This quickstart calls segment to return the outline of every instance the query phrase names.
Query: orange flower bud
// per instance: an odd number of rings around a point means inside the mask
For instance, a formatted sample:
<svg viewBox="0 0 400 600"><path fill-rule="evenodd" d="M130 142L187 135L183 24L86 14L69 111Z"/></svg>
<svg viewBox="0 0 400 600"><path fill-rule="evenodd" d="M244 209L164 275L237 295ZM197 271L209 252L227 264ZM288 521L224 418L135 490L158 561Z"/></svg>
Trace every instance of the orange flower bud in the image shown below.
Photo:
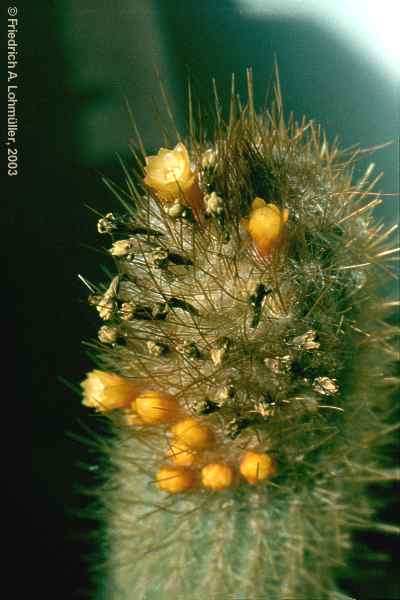
<svg viewBox="0 0 400 600"><path fill-rule="evenodd" d="M123 414L122 419L122 423L127 426L131 427L144 424L142 419L139 416L139 415L134 412L128 410Z"/></svg>
<svg viewBox="0 0 400 600"><path fill-rule="evenodd" d="M227 465L223 464L212 463L207 465L203 468L201 473L202 477L202 483L204 487L209 488L213 490L222 490L231 487L234 481L234 476L233 469Z"/></svg>
<svg viewBox="0 0 400 600"><path fill-rule="evenodd" d="M264 257L269 255L281 243L283 236L285 224L288 219L288 209L281 210L274 204L267 204L263 199L256 197L252 204L250 214L247 220L241 220L253 241L260 255Z"/></svg>
<svg viewBox="0 0 400 600"><path fill-rule="evenodd" d="M179 406L176 398L172 395L162 392L151 390L147 390L139 395L136 399L135 408L138 414L146 424L159 424L173 422L179 417Z"/></svg>
<svg viewBox="0 0 400 600"><path fill-rule="evenodd" d="M116 409L128 407L138 394L142 388L134 381L120 376L114 373L98 370L94 370L87 374L86 378L81 384L84 393L83 404L86 406L91 407L100 412L104 412Z"/></svg>
<svg viewBox="0 0 400 600"><path fill-rule="evenodd" d="M240 472L249 484L256 484L272 476L277 472L272 460L268 454L261 452L247 451L240 464Z"/></svg>
<svg viewBox="0 0 400 600"><path fill-rule="evenodd" d="M171 494L181 493L187 491L193 487L195 483L194 474L190 470L176 467L165 466L160 469L156 477L157 484L160 489Z"/></svg>
<svg viewBox="0 0 400 600"><path fill-rule="evenodd" d="M194 418L188 418L179 422L173 427L171 431L175 439L179 444L181 443L186 444L189 448L199 450L206 448L212 443L213 437L211 430Z"/></svg>
<svg viewBox="0 0 400 600"><path fill-rule="evenodd" d="M131 427L129 426L143 425L144 423L141 417L137 413L136 402L135 398L131 403L130 408L124 410L123 412L122 421L126 426Z"/></svg>
<svg viewBox="0 0 400 600"><path fill-rule="evenodd" d="M180 143L172 150L161 148L156 156L150 156L146 157L145 175L144 182L162 201L170 203L178 199L187 205L192 207L196 214L203 206L202 194L198 185L197 178L197 173L191 170L189 154L184 144Z"/></svg>
<svg viewBox="0 0 400 600"><path fill-rule="evenodd" d="M171 459L174 464L187 467L191 466L195 463L196 459L196 453L188 445L183 442L179 440L179 441L172 443L167 453L167 457Z"/></svg>

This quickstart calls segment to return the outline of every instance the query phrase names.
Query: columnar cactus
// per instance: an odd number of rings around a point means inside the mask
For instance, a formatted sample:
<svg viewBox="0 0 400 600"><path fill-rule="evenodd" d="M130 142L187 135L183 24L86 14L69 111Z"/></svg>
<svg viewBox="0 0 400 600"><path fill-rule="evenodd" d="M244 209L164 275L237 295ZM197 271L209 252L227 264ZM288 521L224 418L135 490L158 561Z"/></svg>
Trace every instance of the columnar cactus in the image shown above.
<svg viewBox="0 0 400 600"><path fill-rule="evenodd" d="M379 466L378 449L390 428L388 399L395 380L386 371L395 354L390 341L396 331L384 322L384 312L393 302L379 302L376 290L390 271L393 251L388 240L394 228L386 230L372 219L373 208L382 201L378 193L371 193L370 168L360 181L352 182L352 170L360 151L340 152L311 120L284 119L279 84L275 84L275 99L269 112L255 113L249 76L249 103L243 107L233 91L229 117L225 121L217 105L216 129L209 140L190 110L189 136L159 150L157 156L136 156L136 173L128 166L125 193L109 183L124 205L122 214L107 213L98 223L99 232L109 237L116 270L112 281L89 296L103 322L98 335L98 364L83 383L84 404L110 419L114 438L101 445L109 454L108 478L99 495L105 522L105 560L100 597L121 600L236 598L344 600L335 585L334 568L344 563L353 528L368 526L374 516L365 491L366 481L388 479L392 474Z"/></svg>

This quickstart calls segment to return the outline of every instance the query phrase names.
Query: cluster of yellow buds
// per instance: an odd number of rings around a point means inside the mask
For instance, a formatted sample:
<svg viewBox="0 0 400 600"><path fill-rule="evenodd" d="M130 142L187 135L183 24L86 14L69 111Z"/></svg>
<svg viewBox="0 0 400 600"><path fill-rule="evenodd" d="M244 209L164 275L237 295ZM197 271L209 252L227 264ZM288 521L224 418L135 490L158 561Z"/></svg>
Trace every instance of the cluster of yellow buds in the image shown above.
<svg viewBox="0 0 400 600"><path fill-rule="evenodd" d="M147 389L133 381L110 372L95 370L89 373L81 385L84 393L83 404L104 413L116 410L123 410L125 426L148 426L171 425L169 432L170 443L166 453L166 459L170 464L162 466L155 477L159 488L171 494L184 492L200 486L213 491L220 491L230 488L239 481L239 472L247 483L254 485L264 481L277 472L270 456L263 452L247 451L241 459L238 472L232 465L224 462L213 462L213 449L218 451L217 436L211 427L202 421L187 414L181 407L175 396L162 391Z"/></svg>
<svg viewBox="0 0 400 600"><path fill-rule="evenodd" d="M185 492L201 486L212 491L222 491L231 488L240 481L240 475L251 485L259 484L275 475L277 471L272 459L267 453L253 450L245 452L240 461L238 470L231 464L223 462L208 462L202 466L199 472L186 466L181 466L180 459L176 460L179 454L172 454L174 466L164 465L157 474L156 480L160 489L171 494ZM191 453L191 449L186 447L182 452L184 456Z"/></svg>

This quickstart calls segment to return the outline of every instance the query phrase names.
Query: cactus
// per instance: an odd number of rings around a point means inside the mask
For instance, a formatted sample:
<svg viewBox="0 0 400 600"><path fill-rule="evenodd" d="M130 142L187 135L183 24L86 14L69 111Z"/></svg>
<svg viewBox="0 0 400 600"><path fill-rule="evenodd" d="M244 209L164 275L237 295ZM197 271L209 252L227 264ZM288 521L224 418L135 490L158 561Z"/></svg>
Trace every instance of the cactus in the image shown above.
<svg viewBox="0 0 400 600"><path fill-rule="evenodd" d="M392 272L394 250L388 241L395 228L385 228L373 220L373 210L383 199L372 190L371 167L360 180L353 182L353 170L362 150L340 151L311 120L285 119L278 77L270 110L257 114L254 107L251 71L248 75L248 104L238 101L233 84L229 114L225 120L216 95L216 121L213 136L207 137L202 123L195 119L190 101L188 135L149 157L139 142L134 167L125 167L127 190L105 181L124 206L121 214L107 213L98 222L99 233L110 236L109 252L115 259L116 271L108 285L91 290L90 300L103 322L95 343L97 367L83 382L85 404L109 422L112 434L97 442L107 459L105 481L99 490L104 550L99 598L131 600L238 598L343 600L348 597L336 588L335 569L346 562L353 529L378 525L366 490L367 482L392 479L394 471L381 465L380 449L396 426L391 420L390 395L396 382L389 369L395 357L393 340L397 330L385 321L385 315L397 302L379 300L379 289Z"/></svg>

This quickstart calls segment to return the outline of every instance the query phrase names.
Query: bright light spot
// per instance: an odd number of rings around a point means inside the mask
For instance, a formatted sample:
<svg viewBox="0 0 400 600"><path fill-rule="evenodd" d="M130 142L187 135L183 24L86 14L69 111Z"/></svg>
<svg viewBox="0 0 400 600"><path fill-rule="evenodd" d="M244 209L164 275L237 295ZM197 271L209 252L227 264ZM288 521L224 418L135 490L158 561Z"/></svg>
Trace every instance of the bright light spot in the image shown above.
<svg viewBox="0 0 400 600"><path fill-rule="evenodd" d="M399 0L334 0L236 0L239 7L245 13L256 16L283 16L289 18L305 20L311 20L339 35L344 36L352 46L356 47L386 70L391 77L395 76L400 79L400 43L399 39L400 7Z"/></svg>

